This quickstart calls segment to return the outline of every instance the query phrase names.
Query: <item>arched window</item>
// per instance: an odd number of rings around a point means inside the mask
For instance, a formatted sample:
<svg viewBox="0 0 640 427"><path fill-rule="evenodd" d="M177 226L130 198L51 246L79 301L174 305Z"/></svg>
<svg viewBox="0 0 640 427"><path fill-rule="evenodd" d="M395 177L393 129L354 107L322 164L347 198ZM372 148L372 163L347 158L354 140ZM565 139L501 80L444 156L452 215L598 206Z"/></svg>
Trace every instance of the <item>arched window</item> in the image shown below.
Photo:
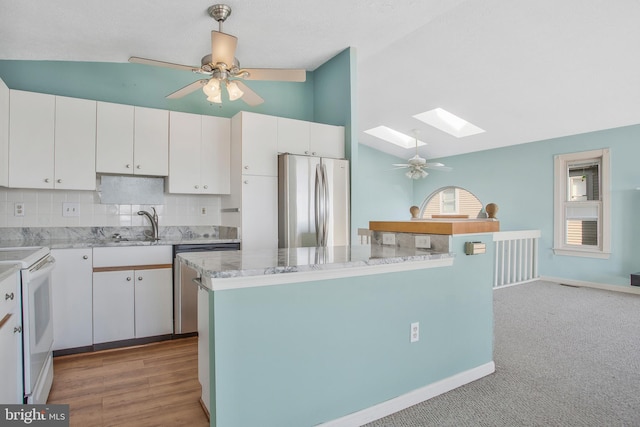
<svg viewBox="0 0 640 427"><path fill-rule="evenodd" d="M466 189L458 187L451 186L440 188L427 197L420 208L420 218L426 219L437 218L469 218L473 219L481 217L485 217L483 210L483 205L477 197Z"/></svg>

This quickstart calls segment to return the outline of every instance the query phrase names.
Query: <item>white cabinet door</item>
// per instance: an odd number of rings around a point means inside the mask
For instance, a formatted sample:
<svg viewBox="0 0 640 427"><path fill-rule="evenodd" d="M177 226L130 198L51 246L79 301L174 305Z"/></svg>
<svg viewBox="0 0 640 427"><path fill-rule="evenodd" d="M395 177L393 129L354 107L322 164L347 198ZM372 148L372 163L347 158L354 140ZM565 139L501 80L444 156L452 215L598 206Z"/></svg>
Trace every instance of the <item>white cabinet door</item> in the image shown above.
<svg viewBox="0 0 640 427"><path fill-rule="evenodd" d="M59 189L84 190L95 190L96 184L95 152L96 148L96 101L56 96L55 101L55 150L54 173L55 179L54 188Z"/></svg>
<svg viewBox="0 0 640 427"><path fill-rule="evenodd" d="M242 174L270 176L277 176L278 127L277 117L251 113L242 112Z"/></svg>
<svg viewBox="0 0 640 427"><path fill-rule="evenodd" d="M200 194L200 166L201 134L202 130L201 119L199 115L172 111L170 114L170 138L169 145L170 153L169 160L170 162L168 183L170 193Z"/></svg>
<svg viewBox="0 0 640 427"><path fill-rule="evenodd" d="M135 337L137 338L169 334L173 333L173 297L172 268L135 270Z"/></svg>
<svg viewBox="0 0 640 427"><path fill-rule="evenodd" d="M242 187L242 224L241 229L242 249L253 249L278 248L278 233L277 184L278 186L277 177L265 176L250 176L244 175Z"/></svg>
<svg viewBox="0 0 640 427"><path fill-rule="evenodd" d="M9 136L10 140L9 161L9 186L20 188L53 188L54 180L54 137L55 97L51 95L13 90L10 90L10 105Z"/></svg>
<svg viewBox="0 0 640 427"><path fill-rule="evenodd" d="M135 107L134 112L135 121L134 124L134 139L133 152L134 166L133 173L141 175L162 176L168 176L168 160L169 148L168 144L169 132L169 111L139 107Z"/></svg>
<svg viewBox="0 0 640 427"><path fill-rule="evenodd" d="M317 123L310 123L310 127L309 150L316 155L321 157L338 158L345 158L345 134L344 127L340 126L335 126Z"/></svg>
<svg viewBox="0 0 640 427"><path fill-rule="evenodd" d="M52 274L52 293L54 342L53 350L67 349L93 345L92 276L92 251L89 247L79 249L55 249L50 252L57 262Z"/></svg>
<svg viewBox="0 0 640 427"><path fill-rule="evenodd" d="M0 326L0 379L0 404L22 404L23 393L22 378L22 353L21 314L19 292L18 272L0 281L0 321L4 321Z"/></svg>
<svg viewBox="0 0 640 427"><path fill-rule="evenodd" d="M283 118L277 118L278 128L278 140L277 145L279 153L289 153L303 155L316 155L309 151L310 123L305 121Z"/></svg>
<svg viewBox="0 0 640 427"><path fill-rule="evenodd" d="M200 157L201 183L201 188L203 193L212 194L230 194L230 119L211 116L202 116L202 136Z"/></svg>
<svg viewBox="0 0 640 427"><path fill-rule="evenodd" d="M134 271L114 271L93 273L93 337L94 343L101 343L134 338L135 334L134 327Z"/></svg>
<svg viewBox="0 0 640 427"><path fill-rule="evenodd" d="M0 78L0 186L8 186L9 162L9 120L10 98L10 90Z"/></svg>
<svg viewBox="0 0 640 427"><path fill-rule="evenodd" d="M96 172L103 173L133 174L134 109L133 106L101 102L97 102L96 154Z"/></svg>

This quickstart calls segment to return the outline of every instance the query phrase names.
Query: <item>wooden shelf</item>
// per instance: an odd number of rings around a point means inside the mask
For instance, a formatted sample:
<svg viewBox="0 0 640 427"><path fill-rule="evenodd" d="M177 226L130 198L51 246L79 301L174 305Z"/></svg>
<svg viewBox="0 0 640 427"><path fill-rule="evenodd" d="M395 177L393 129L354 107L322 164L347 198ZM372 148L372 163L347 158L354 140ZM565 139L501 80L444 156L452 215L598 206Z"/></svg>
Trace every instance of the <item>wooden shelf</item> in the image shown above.
<svg viewBox="0 0 640 427"><path fill-rule="evenodd" d="M499 231L499 221L479 220L415 220L411 221L369 221L369 229L373 231L394 232L420 234L436 234L445 235L466 234L490 232L495 232Z"/></svg>

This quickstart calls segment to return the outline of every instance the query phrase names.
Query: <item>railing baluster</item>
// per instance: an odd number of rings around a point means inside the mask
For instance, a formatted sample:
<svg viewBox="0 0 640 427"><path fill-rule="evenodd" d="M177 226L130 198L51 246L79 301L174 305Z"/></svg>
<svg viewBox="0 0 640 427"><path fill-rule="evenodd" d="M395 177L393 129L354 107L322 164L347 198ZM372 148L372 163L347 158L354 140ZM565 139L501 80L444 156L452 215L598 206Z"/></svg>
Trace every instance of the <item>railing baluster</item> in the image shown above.
<svg viewBox="0 0 640 427"><path fill-rule="evenodd" d="M534 280L538 278L538 242L541 235L539 230L524 230L526 231L503 232L494 233L494 241L496 242L495 253L494 287L498 287L523 283Z"/></svg>

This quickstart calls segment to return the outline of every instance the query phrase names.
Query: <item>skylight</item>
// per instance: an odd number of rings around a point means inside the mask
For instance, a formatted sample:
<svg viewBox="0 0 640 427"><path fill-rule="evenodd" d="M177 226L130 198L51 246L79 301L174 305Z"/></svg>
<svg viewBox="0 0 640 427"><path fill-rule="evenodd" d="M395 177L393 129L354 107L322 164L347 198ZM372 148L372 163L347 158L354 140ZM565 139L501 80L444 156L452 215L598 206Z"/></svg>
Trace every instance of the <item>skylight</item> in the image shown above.
<svg viewBox="0 0 640 427"><path fill-rule="evenodd" d="M485 132L484 130L449 112L441 108L435 108L435 109L415 115L413 117L438 129L459 138L473 135Z"/></svg>
<svg viewBox="0 0 640 427"><path fill-rule="evenodd" d="M363 131L368 134L401 147L404 148L415 148L415 137L410 136L394 130L385 126L379 126L374 128ZM426 143L418 140L418 146L426 145Z"/></svg>

